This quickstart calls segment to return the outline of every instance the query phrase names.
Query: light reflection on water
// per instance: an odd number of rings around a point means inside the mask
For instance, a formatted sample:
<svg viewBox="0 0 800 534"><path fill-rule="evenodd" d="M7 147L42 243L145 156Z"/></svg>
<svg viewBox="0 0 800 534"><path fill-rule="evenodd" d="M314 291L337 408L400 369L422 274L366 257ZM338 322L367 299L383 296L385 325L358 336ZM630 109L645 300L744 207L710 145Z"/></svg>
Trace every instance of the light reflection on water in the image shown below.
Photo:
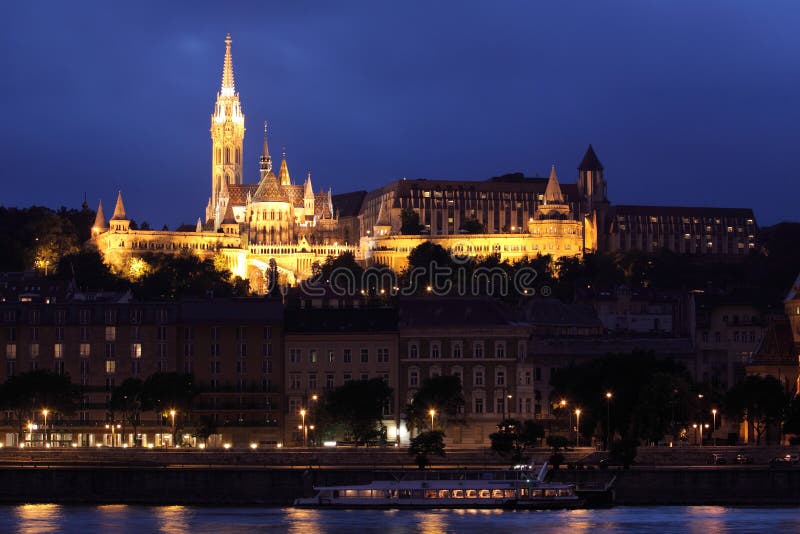
<svg viewBox="0 0 800 534"><path fill-rule="evenodd" d="M158 532L167 534L188 532L220 534L231 532L258 532L321 533L392 534L410 532L423 534L444 532L515 533L534 531L549 533L573 532L686 533L708 534L746 532L800 532L800 508L656 507L620 507L604 510L525 511L477 510L322 510L281 508L208 508L177 506L152 507L119 505L102 506L21 505L0 507L0 532L44 533L55 532L128 532L139 534Z"/></svg>

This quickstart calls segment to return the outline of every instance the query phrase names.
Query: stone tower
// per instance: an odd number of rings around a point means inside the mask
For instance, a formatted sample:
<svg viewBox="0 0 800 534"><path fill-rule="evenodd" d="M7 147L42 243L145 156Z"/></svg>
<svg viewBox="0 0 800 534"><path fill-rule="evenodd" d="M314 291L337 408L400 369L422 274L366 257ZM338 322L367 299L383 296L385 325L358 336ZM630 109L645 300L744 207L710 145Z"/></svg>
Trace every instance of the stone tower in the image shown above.
<svg viewBox="0 0 800 534"><path fill-rule="evenodd" d="M221 88L217 95L214 111L211 116L211 124L210 131L212 142L212 186L210 208L205 215L207 219L213 218L217 205L217 199L223 180L228 184L242 184L243 141L245 132L244 121L239 95L235 89L233 66L231 50L231 38L229 33L225 40L226 47L224 59Z"/></svg>

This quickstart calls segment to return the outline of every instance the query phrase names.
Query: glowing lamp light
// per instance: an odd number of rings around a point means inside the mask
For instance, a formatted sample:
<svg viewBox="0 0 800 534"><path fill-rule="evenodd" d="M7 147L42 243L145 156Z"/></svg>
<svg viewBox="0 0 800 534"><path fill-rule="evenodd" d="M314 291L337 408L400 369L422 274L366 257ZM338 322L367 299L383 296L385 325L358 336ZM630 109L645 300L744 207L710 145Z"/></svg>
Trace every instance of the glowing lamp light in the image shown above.
<svg viewBox="0 0 800 534"><path fill-rule="evenodd" d="M154 444L152 443L148 444L147 447L148 449L152 449L154 448Z"/></svg>
<svg viewBox="0 0 800 534"><path fill-rule="evenodd" d="M78 446L78 444L73 442L71 445L72 448L77 448Z"/></svg>
<svg viewBox="0 0 800 534"><path fill-rule="evenodd" d="M201 449L205 449L206 447L205 443L200 443L198 447Z"/></svg>
<svg viewBox="0 0 800 534"><path fill-rule="evenodd" d="M323 444L324 447L335 447L337 446L337 442L335 441L324 441Z"/></svg>
<svg viewBox="0 0 800 534"><path fill-rule="evenodd" d="M229 443L224 443L223 447L226 451L227 450L231 448L231 444Z"/></svg>

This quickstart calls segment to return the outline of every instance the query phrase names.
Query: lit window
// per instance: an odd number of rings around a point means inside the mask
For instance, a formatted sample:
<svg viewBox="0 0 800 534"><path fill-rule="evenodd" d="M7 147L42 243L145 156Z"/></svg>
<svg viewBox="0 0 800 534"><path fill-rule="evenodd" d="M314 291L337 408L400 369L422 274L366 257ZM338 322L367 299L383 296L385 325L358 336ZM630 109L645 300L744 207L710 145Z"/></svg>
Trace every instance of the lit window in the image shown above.
<svg viewBox="0 0 800 534"><path fill-rule="evenodd" d="M58 359L63 358L63 347L64 347L62 343L58 343L54 344L54 358Z"/></svg>
<svg viewBox="0 0 800 534"><path fill-rule="evenodd" d="M105 329L105 340L108 341L115 341L116 335L116 327L114 326L106 326Z"/></svg>
<svg viewBox="0 0 800 534"><path fill-rule="evenodd" d="M137 359L141 358L142 354L142 347L141 343L133 343L131 346L131 357L135 359Z"/></svg>
<svg viewBox="0 0 800 534"><path fill-rule="evenodd" d="M81 357L89 357L91 352L90 345L89 343L81 343L79 347L79 353Z"/></svg>
<svg viewBox="0 0 800 534"><path fill-rule="evenodd" d="M105 368L106 374L114 374L116 369L116 364L115 360L106 360L105 364Z"/></svg>

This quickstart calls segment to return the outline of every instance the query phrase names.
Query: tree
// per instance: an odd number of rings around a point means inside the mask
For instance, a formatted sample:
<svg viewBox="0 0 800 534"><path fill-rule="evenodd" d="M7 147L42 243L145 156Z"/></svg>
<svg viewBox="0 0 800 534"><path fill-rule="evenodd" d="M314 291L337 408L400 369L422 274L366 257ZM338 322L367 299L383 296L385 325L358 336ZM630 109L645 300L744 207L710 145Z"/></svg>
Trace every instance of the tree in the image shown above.
<svg viewBox="0 0 800 534"><path fill-rule="evenodd" d="M565 457L561 451L567 449L569 445L569 441L567 437L562 435L551 435L547 437L546 444L552 448L552 453L549 460L549 462L556 471L564 461Z"/></svg>
<svg viewBox="0 0 800 534"><path fill-rule="evenodd" d="M402 209L400 214L401 220L401 234L406 235L416 235L420 233L423 228L420 222L419 214L409 205Z"/></svg>
<svg viewBox="0 0 800 534"><path fill-rule="evenodd" d="M509 455L513 464L518 464L526 461L524 454L526 448L536 446L538 440L544 437L544 428L532 420L527 420L522 423L518 420L509 418L502 421L498 424L498 431L494 433L490 434L491 446L492 450L503 455Z"/></svg>
<svg viewBox="0 0 800 534"><path fill-rule="evenodd" d="M231 273L226 270L218 270L213 259L207 259L203 260L189 251L177 255L163 254L148 254L142 258L149 267L149 271L141 277L138 284L134 286L134 295L144 300L175 300L185 296L204 297L211 295L222 297L234 295L234 286L231 281Z"/></svg>
<svg viewBox="0 0 800 534"><path fill-rule="evenodd" d="M637 351L630 354L613 354L584 363L563 368L557 371L551 379L553 390L553 399L567 399L570 406L581 407L581 430L598 428L603 434L610 431L612 436L618 434L623 439L658 441L668 432L675 431L679 423L691 423L694 417L693 402L697 400L697 395L692 390L691 379L686 369L672 360L656 358L652 353ZM607 391L612 393L610 409L611 421L608 429L609 402L606 396Z"/></svg>
<svg viewBox="0 0 800 534"><path fill-rule="evenodd" d="M160 415L162 419L166 418L171 410L175 411L186 419L190 419L194 401L197 394L191 374L182 374L174 372L167 373L156 373L147 377L142 386L142 404L151 409L156 415ZM176 418L176 430L178 420Z"/></svg>
<svg viewBox="0 0 800 534"><path fill-rule="evenodd" d="M202 440L203 444L207 444L208 438L218 432L218 425L211 416L204 416L195 428L194 437Z"/></svg>
<svg viewBox="0 0 800 534"><path fill-rule="evenodd" d="M55 277L59 279L67 280L74 279L77 286L83 290L116 290L128 287L128 282L116 276L103 261L102 257L96 249L86 247L79 251L62 256L58 262Z"/></svg>
<svg viewBox="0 0 800 534"><path fill-rule="evenodd" d="M125 426L128 425L132 426L135 442L137 443L138 428L141 422L140 420L141 412L152 409L150 399L145 396L145 390L143 380L136 378L128 378L113 390L109 405L112 422L115 419L114 414L118 411L122 412L122 433L125 434Z"/></svg>
<svg viewBox="0 0 800 534"><path fill-rule="evenodd" d="M430 456L434 455L441 457L446 456L444 440L445 434L441 431L433 431L424 432L411 439L408 454L415 457L415 462L420 469L424 469L428 465L430 465Z"/></svg>
<svg viewBox="0 0 800 534"><path fill-rule="evenodd" d="M725 406L726 412L750 425L755 435L757 445L760 444L761 437L770 425L776 424L780 421L787 403L787 399L780 381L771 376L750 375L729 390L726 396Z"/></svg>
<svg viewBox="0 0 800 534"><path fill-rule="evenodd" d="M485 226L476 218L477 217L473 215L465 219L462 223L460 229L461 230L468 234L481 234L485 233Z"/></svg>
<svg viewBox="0 0 800 534"><path fill-rule="evenodd" d="M317 420L317 424L321 424L319 431L323 435L329 436L332 432L342 432L344 438L355 441L356 445L362 444L367 445L372 442L378 441L385 442L386 434L386 429L382 422L384 410L391 401L391 390L384 380L379 378L374 379L350 381L328 393L323 400Z"/></svg>
<svg viewBox="0 0 800 534"><path fill-rule="evenodd" d="M434 409L439 427L444 428L449 420L459 415L464 404L464 400L461 381L457 376L447 375L443 375L426 378L410 403L406 408L406 418L409 428L421 429L430 425L430 410Z"/></svg>
<svg viewBox="0 0 800 534"><path fill-rule="evenodd" d="M47 409L52 414L71 415L75 410L78 395L78 391L72 384L68 375L63 375L44 370L37 370L10 377L0 388L0 407L12 413L18 429L18 437L21 443L24 438L24 426L26 422L36 420L43 409Z"/></svg>

